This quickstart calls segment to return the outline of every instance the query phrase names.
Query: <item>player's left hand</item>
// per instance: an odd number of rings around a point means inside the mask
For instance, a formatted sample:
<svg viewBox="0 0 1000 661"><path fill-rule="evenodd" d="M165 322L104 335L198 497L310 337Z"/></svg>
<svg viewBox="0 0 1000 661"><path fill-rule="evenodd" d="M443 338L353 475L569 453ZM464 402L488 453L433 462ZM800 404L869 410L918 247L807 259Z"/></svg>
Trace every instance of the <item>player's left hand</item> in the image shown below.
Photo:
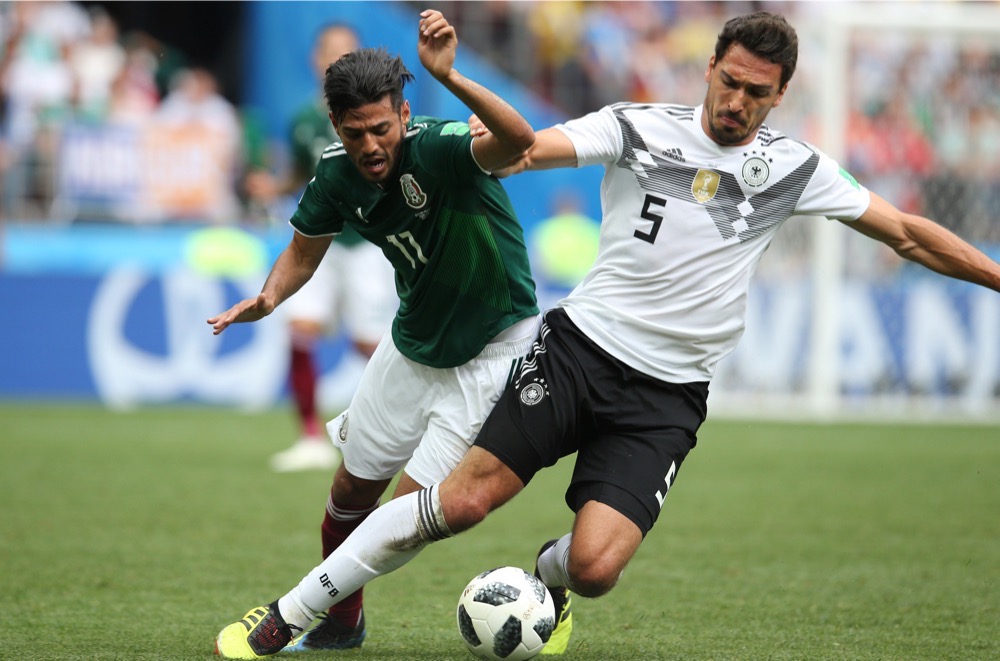
<svg viewBox="0 0 1000 661"><path fill-rule="evenodd" d="M422 12L419 24L418 53L422 65L437 79L442 79L450 73L453 67L458 41L455 30L438 10L429 9Z"/></svg>
<svg viewBox="0 0 1000 661"><path fill-rule="evenodd" d="M207 323L213 326L213 334L217 336L233 323L244 323L256 321L263 318L271 313L275 307L267 298L264 293L260 293L254 298L246 299L238 303L225 312L208 319Z"/></svg>
<svg viewBox="0 0 1000 661"><path fill-rule="evenodd" d="M489 133L489 130L477 115L474 114L469 117L467 124L468 123L470 130L470 134L474 137L483 136Z"/></svg>

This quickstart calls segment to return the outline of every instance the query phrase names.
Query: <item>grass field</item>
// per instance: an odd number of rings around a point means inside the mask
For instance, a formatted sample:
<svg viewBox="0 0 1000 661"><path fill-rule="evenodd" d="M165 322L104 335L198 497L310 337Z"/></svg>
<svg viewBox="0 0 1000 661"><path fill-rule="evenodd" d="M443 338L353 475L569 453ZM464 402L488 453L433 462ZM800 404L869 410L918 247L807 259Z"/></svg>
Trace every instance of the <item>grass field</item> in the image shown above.
<svg viewBox="0 0 1000 661"><path fill-rule="evenodd" d="M821 426L715 421L705 425L659 520L616 590L601 600L575 600L576 629L567 659L1000 659L1000 428L970 426ZM318 531L330 479L323 473L279 475L268 472L265 459L294 436L290 415L284 410L259 415L200 408L169 408L117 414L92 407L0 406L2 513L0 520L0 659L212 659L212 638L222 626L288 590L318 559ZM572 465L565 462L539 475L522 495L469 534L435 545L403 569L366 587L369 638L361 651L308 655L315 659L470 659L456 631L454 610L461 587L477 572L504 563L531 567L539 543L564 532L572 519L561 498Z"/></svg>

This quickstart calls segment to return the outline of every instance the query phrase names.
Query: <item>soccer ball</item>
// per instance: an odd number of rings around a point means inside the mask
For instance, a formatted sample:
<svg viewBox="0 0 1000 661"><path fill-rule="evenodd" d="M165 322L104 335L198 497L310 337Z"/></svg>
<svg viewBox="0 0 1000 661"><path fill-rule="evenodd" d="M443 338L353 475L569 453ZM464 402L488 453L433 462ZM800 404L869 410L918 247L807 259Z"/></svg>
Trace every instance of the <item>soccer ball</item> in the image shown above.
<svg viewBox="0 0 1000 661"><path fill-rule="evenodd" d="M469 650L478 658L491 660L524 661L537 655L549 639L555 626L555 614L551 596L542 582L522 569L508 566L492 569L473 578L461 594L457 610L457 619L459 631Z"/></svg>

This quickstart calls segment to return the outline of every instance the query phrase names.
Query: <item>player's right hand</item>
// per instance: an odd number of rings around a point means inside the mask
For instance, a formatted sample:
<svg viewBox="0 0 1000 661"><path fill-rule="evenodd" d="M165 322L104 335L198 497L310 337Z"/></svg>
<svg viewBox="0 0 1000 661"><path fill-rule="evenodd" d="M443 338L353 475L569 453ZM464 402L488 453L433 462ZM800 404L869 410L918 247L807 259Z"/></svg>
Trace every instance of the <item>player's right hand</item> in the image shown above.
<svg viewBox="0 0 1000 661"><path fill-rule="evenodd" d="M242 323L256 321L270 314L274 308L262 292L256 298L246 299L238 303L228 310L214 317L209 318L206 322L213 326L213 335L218 335L233 323Z"/></svg>
<svg viewBox="0 0 1000 661"><path fill-rule="evenodd" d="M424 67L438 80L443 80L449 75L453 68L458 42L455 30L439 10L428 9L420 13L418 44L418 56Z"/></svg>

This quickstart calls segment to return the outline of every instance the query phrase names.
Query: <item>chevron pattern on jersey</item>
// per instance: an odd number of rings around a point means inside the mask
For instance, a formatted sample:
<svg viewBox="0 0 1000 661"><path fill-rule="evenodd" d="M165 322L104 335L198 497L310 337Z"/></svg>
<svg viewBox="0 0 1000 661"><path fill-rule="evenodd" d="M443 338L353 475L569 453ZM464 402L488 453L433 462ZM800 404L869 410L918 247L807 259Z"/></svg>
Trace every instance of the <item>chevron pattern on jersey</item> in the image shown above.
<svg viewBox="0 0 1000 661"><path fill-rule="evenodd" d="M704 206L724 241L736 237L742 243L760 236L792 214L808 183L819 165L819 155L813 150L807 160L786 176L759 193L748 197L744 193L735 175L729 171L713 170L720 178L716 194ZM617 166L633 171L639 184L644 190L675 199L692 200L691 187L700 168L677 163L664 158L649 150L643 137L625 114L626 110L651 108L635 104L617 104L612 108L621 127L624 146ZM668 114L683 117L686 113L676 108L666 110ZM779 138L768 133L769 144ZM747 202L752 210L745 214Z"/></svg>

